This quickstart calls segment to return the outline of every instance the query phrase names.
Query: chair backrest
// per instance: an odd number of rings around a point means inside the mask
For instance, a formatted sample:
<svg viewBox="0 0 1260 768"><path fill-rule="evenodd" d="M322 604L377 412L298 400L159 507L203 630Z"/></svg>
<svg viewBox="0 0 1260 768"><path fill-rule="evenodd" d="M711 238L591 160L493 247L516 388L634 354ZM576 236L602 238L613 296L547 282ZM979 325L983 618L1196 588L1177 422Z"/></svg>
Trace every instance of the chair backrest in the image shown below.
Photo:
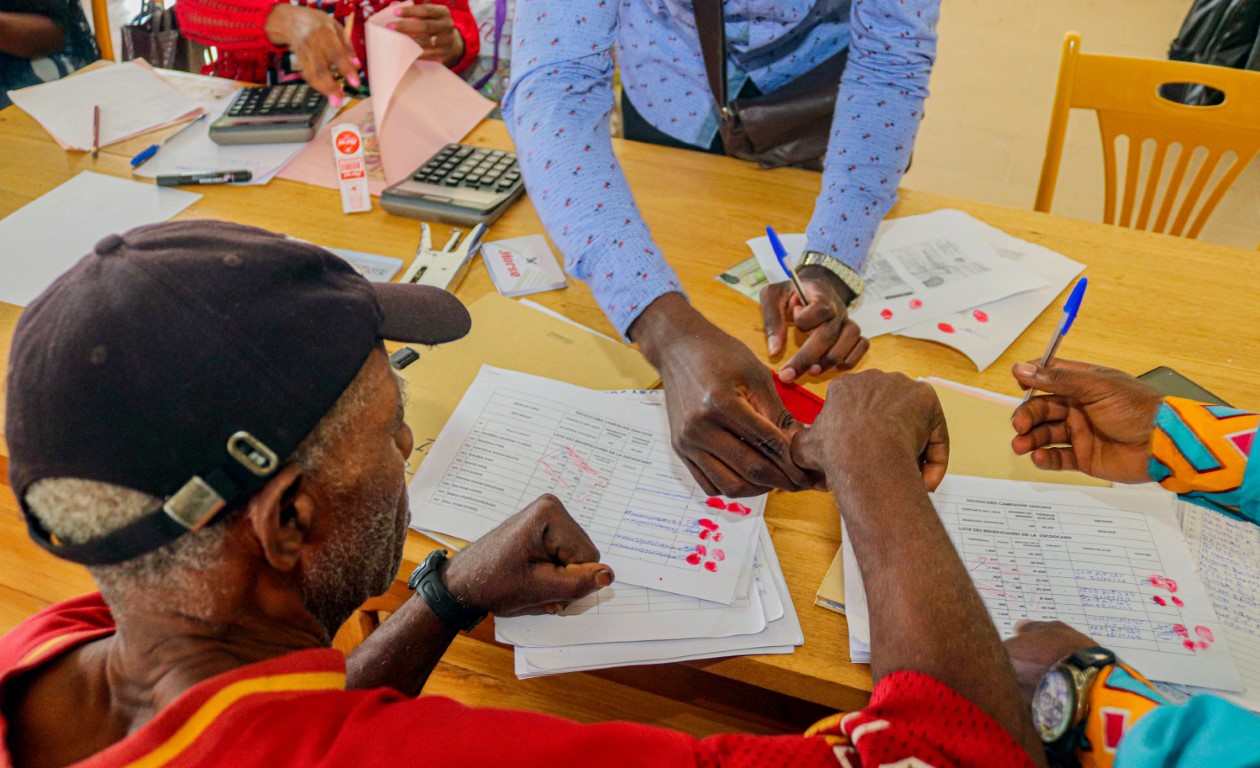
<svg viewBox="0 0 1260 768"><path fill-rule="evenodd" d="M91 4L94 30L101 57L107 60L115 60L115 56L112 41L112 27L109 18L107 0L92 0Z"/></svg>
<svg viewBox="0 0 1260 768"><path fill-rule="evenodd" d="M1047 146L1035 206L1036 211L1049 212L1057 180L1069 113L1074 108L1096 110L1103 146L1105 186L1104 219L1106 223L1196 238L1215 207L1260 148L1260 73L1199 64L1080 53L1081 41L1078 33L1069 32L1065 39ZM1163 85L1203 84L1225 94L1220 104L1193 106L1169 100L1160 94ZM1127 142L1121 205L1117 221L1117 145L1122 136Z"/></svg>

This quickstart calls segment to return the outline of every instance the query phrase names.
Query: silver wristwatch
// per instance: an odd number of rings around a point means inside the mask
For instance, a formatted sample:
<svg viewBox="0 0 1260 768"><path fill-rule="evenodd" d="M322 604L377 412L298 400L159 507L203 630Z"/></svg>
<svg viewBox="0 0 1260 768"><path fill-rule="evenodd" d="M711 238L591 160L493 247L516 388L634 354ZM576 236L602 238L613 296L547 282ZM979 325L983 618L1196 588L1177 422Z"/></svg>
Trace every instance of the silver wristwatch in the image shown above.
<svg viewBox="0 0 1260 768"><path fill-rule="evenodd" d="M849 303L850 308L860 299L865 287L865 282L859 274L847 265L830 255L815 251L806 251L798 267L813 266L822 267L836 276L853 294L853 298Z"/></svg>

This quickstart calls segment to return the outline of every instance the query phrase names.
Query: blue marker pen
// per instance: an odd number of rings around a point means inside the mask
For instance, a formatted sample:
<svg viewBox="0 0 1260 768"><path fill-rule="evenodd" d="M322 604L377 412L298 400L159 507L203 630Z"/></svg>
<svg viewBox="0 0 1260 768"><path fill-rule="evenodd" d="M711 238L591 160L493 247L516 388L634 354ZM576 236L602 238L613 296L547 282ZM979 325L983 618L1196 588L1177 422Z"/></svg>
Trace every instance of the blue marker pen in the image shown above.
<svg viewBox="0 0 1260 768"><path fill-rule="evenodd" d="M808 306L809 302L804 293L797 276L789 264L786 250L772 227L767 226L766 230L769 240L778 262L791 281L797 294L802 306Z"/></svg>
<svg viewBox="0 0 1260 768"><path fill-rule="evenodd" d="M1087 278L1082 278L1075 285L1064 306L1063 313L1047 348L1037 367L1045 367L1053 358L1063 337L1068 333L1078 313L1088 282ZM1022 403L1027 403L1033 395L1034 390L1029 388L1024 397Z"/></svg>

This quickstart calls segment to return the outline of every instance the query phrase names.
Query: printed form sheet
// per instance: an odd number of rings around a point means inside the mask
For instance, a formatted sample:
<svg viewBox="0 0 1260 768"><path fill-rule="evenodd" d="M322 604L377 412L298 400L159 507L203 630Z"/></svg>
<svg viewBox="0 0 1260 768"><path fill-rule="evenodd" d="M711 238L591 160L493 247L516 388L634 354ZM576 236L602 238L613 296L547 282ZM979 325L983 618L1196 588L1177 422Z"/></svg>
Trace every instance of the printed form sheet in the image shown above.
<svg viewBox="0 0 1260 768"><path fill-rule="evenodd" d="M590 536L619 581L726 604L734 601L741 572L751 561L766 497L737 501L705 495L671 447L665 409L552 380L483 366L409 485L414 526L474 541L546 492L556 495Z"/></svg>
<svg viewBox="0 0 1260 768"><path fill-rule="evenodd" d="M1170 495L1144 490L1068 486L949 476L931 497L1002 638L1011 637L1018 619L1061 620L1097 640L1153 680L1238 691L1244 686L1229 652L1223 624L1218 620L1179 530ZM846 568L846 596L860 599L858 641L869 644L869 612L858 570ZM856 620L852 600L848 605L851 631ZM856 561L846 537L846 563ZM852 574L859 579L851 589L848 580Z"/></svg>

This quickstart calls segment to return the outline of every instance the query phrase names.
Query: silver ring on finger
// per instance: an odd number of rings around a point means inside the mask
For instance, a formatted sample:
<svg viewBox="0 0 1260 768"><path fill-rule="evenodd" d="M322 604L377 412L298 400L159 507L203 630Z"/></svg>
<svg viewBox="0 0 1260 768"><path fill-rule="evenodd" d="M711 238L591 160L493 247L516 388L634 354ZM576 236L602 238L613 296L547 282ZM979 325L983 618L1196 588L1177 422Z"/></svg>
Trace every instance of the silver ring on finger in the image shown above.
<svg viewBox="0 0 1260 768"><path fill-rule="evenodd" d="M431 35L429 39L431 49L437 47L437 35Z"/></svg>

